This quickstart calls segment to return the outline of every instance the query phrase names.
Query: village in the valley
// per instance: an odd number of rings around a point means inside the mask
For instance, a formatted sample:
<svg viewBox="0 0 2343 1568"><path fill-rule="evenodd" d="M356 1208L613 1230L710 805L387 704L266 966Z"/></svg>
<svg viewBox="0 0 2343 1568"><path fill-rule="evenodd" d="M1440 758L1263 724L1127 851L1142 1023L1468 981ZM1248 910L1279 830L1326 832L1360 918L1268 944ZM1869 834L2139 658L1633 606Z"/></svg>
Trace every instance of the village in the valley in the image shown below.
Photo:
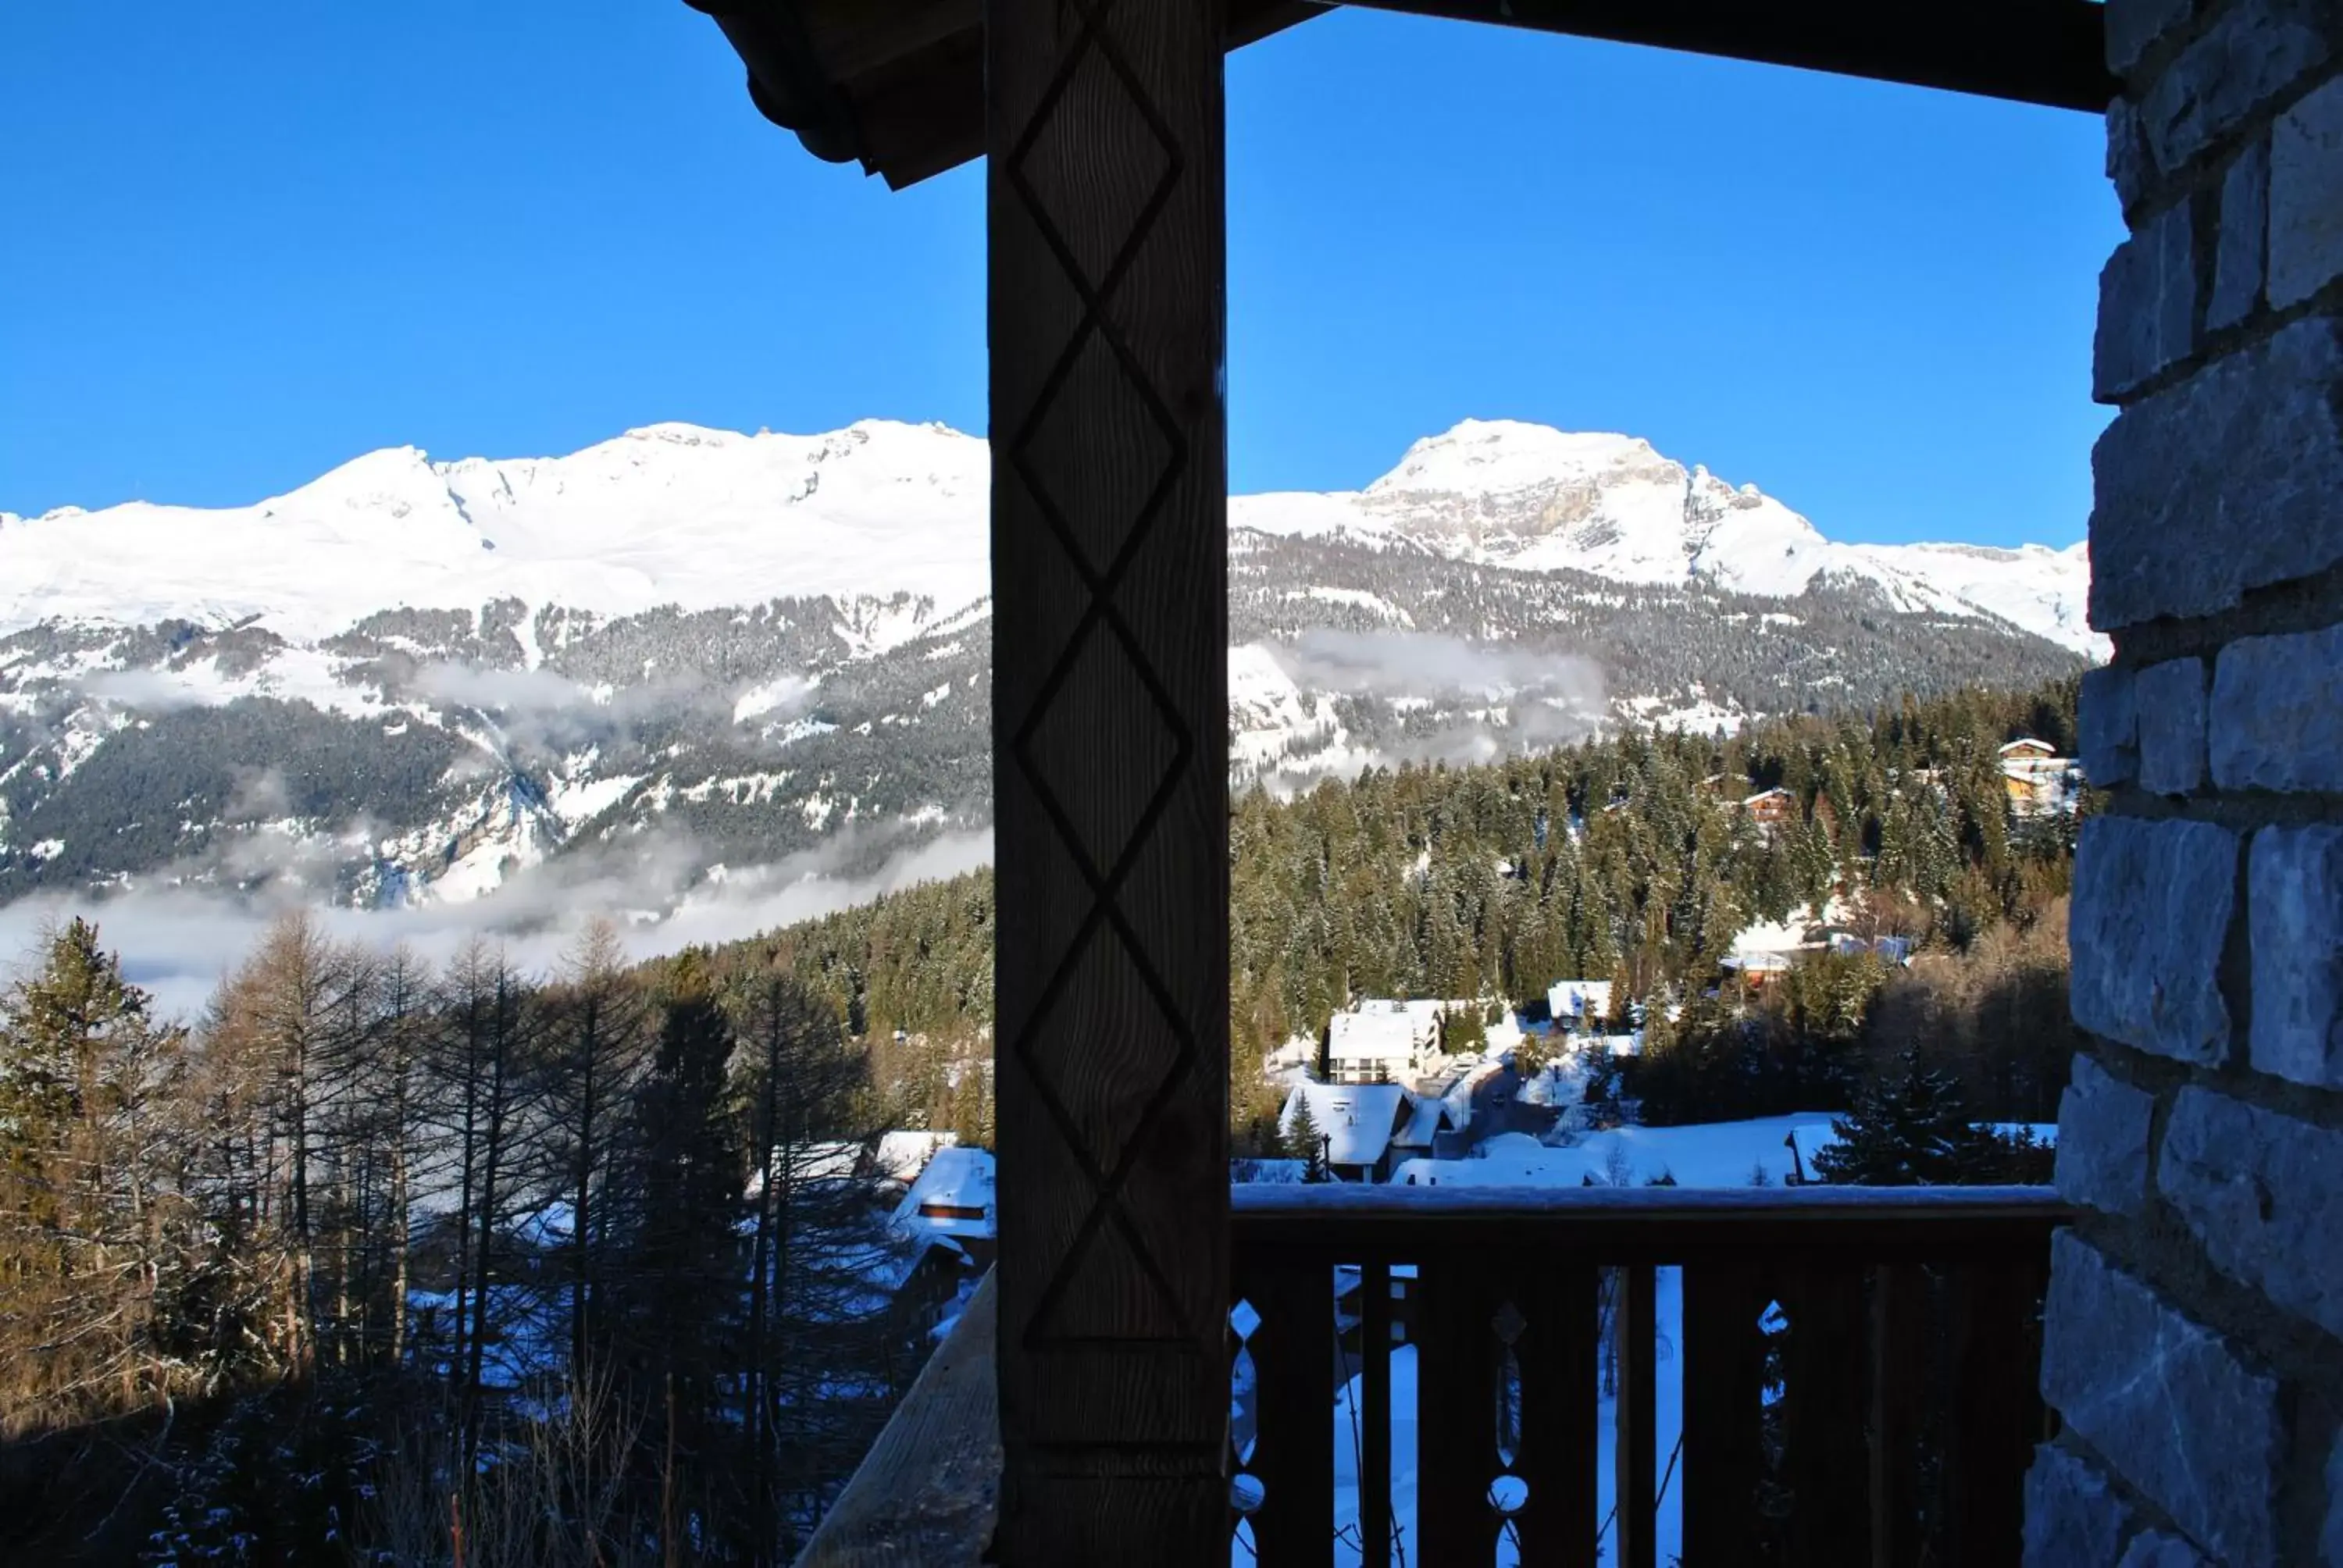
<svg viewBox="0 0 2343 1568"><path fill-rule="evenodd" d="M1832 1112L1820 1111L1693 1125L1644 1127L1617 1091L1619 1060L1641 1052L1647 1004L1626 995L1616 978L1555 977L1541 1000L1519 1007L1491 999L1361 998L1316 1034L1296 1036L1265 1057L1262 1071L1282 1091L1278 1127L1287 1157L1234 1161L1232 1177L1240 1183L1320 1181L1416 1187L1687 1186L1798 1185L1819 1180L1815 1159L1836 1141ZM889 1268L907 1304L943 1331L992 1258L993 1155L957 1145L950 1133L895 1131L860 1157L900 1192L893 1221L909 1251ZM1909 938L1866 930L1844 898L1821 909L1746 927L1720 963L1711 993L1746 1006L1812 954L1870 952L1889 964L1910 961ZM2023 737L2000 748L2000 767L2014 817L2073 812L2083 785L2078 764L2041 741ZM1747 792L1736 806L1762 833L1795 822L1799 803L1786 789ZM2056 1124L2024 1124L2023 1133L2044 1145L2056 1141Z"/></svg>

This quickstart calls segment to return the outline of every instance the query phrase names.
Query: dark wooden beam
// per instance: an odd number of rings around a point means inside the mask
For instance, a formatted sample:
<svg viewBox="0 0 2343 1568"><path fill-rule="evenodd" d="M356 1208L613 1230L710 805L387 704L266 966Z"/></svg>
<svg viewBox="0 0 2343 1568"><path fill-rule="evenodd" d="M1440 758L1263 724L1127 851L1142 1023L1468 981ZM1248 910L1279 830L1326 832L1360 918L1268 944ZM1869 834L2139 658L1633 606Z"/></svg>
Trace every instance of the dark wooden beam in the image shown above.
<svg viewBox="0 0 2343 1568"><path fill-rule="evenodd" d="M2105 65L2102 5L2088 0L1966 0L1954 5L1914 5L1889 0L1349 0L1368 8L1513 26L1835 73L2096 113L2103 112L2119 89Z"/></svg>
<svg viewBox="0 0 2343 1568"><path fill-rule="evenodd" d="M1003 1493L995 1560L1007 1564L1193 1564L1228 1557L1228 803L1226 783L1225 210L1221 6L1184 0L990 0L984 38L991 409L1000 1348Z"/></svg>
<svg viewBox="0 0 2343 1568"><path fill-rule="evenodd" d="M864 0L801 0L805 32L857 131L856 153L867 170L899 190L972 160L984 152L981 27L977 0L911 0L897 7L871 6ZM1223 48L1233 51L1335 8L1313 0L1228 0L1222 31Z"/></svg>
<svg viewBox="0 0 2343 1568"><path fill-rule="evenodd" d="M957 35L975 33L980 26L980 0L894 0L893 4L877 5L869 0L797 0L806 34L820 62L830 80L842 84L920 52Z"/></svg>

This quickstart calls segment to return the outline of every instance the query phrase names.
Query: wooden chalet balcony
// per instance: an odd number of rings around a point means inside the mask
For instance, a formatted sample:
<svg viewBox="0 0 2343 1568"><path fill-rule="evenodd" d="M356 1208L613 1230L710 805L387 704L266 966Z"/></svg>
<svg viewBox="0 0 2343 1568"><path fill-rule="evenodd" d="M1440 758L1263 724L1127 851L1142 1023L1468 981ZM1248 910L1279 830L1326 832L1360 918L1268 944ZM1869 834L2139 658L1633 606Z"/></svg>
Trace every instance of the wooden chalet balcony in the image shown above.
<svg viewBox="0 0 2343 1568"><path fill-rule="evenodd" d="M1423 1189L1332 1185L1236 1187L1232 1195L1233 1422L1230 1467L1234 1563L1664 1565L1657 1525L1675 1516L1685 1565L2016 1563L2025 1469L2046 1425L2036 1377L2049 1232L2067 1212L2047 1189ZM995 1325L989 1284L800 1562L825 1565L976 1562L991 1531L1000 1451L986 1374ZM1404 1409L1394 1455L1393 1392L1413 1384L1413 1447Z"/></svg>

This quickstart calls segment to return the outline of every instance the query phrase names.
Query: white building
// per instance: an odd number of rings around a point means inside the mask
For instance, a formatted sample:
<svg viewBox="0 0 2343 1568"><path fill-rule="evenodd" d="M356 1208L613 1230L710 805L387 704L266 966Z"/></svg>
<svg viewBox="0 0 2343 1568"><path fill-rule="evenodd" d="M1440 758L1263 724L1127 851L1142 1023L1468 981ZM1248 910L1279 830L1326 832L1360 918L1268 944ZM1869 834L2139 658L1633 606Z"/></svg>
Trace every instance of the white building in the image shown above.
<svg viewBox="0 0 2343 1568"><path fill-rule="evenodd" d="M1349 1084L1385 1083L1419 1071L1439 1055L1441 1003L1374 1000L1363 1002L1355 1011L1334 1015L1329 1026L1326 1074L1331 1082Z"/></svg>
<svg viewBox="0 0 2343 1568"><path fill-rule="evenodd" d="M1597 1026L1611 1015L1614 982L1609 980L1564 980L1548 988L1549 1014L1557 1025Z"/></svg>

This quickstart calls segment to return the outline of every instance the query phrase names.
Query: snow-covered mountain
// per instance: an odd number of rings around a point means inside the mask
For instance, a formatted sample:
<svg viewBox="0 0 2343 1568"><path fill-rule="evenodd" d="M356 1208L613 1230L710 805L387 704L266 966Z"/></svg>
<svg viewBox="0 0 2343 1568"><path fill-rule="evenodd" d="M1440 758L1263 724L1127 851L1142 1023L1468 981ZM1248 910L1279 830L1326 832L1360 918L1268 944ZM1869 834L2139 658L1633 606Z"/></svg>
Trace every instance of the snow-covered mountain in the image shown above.
<svg viewBox="0 0 2343 1568"><path fill-rule="evenodd" d="M0 518L0 899L96 887L311 885L344 905L404 906L477 896L541 863L603 904L651 910L782 875L860 870L990 823L986 445L944 427L872 421L814 437L653 426L562 457L435 462L410 447L370 453L281 497L224 510L146 504ZM2088 565L2076 550L1835 544L1781 502L1666 458L1635 438L1472 421L1414 445L1395 469L1357 493L1242 497L1232 514L1232 740L1237 783L1424 758L1464 758L1569 739L1624 720L1697 725L2072 670L2097 646L2081 622Z"/></svg>
<svg viewBox="0 0 2343 1568"><path fill-rule="evenodd" d="M25 521L0 512L0 631L49 620L136 625L176 619L214 626L256 620L285 638L314 641L385 608L472 609L498 599L624 616L669 605L690 612L800 596L879 601L903 594L957 609L986 596L988 454L983 441L942 427L870 421L822 437L743 435L680 425L652 426L562 457L434 462L411 446L370 452L289 493L239 508L205 509L132 503L93 512L70 508ZM910 628L883 622L860 629L863 636L900 636Z"/></svg>
<svg viewBox="0 0 2343 1568"><path fill-rule="evenodd" d="M0 512L0 631L55 619L140 625L175 618L217 626L256 618L284 638L324 638L384 608L468 608L504 598L622 616L669 605L689 611L786 598L881 600L905 594L949 612L986 596L986 444L948 427L867 421L825 436L744 435L683 425L654 425L563 457L435 462L410 446L363 456L291 492L243 508L203 509L132 503L93 512L68 508L29 520ZM1840 545L1776 499L1664 457L1631 436L1568 433L1519 422L1471 420L1413 445L1398 466L1360 492L1268 494L1234 498L1232 526L1272 535L1322 535L1410 544L1456 558L1532 571L1570 570L1638 585L1707 584L1750 595L1795 597L1820 572L1874 581L1908 609L1993 616L2085 653L2104 650L2082 619L2088 569L2084 548ZM902 636L915 621L862 628L862 637Z"/></svg>
<svg viewBox="0 0 2343 1568"><path fill-rule="evenodd" d="M1680 585L1697 580L1749 595L1795 597L1819 574L1875 582L1906 609L1996 617L2050 640L2103 657L2106 646L2085 623L2089 569L2084 546L2006 549L1959 544L1850 545L1829 541L1805 518L1747 483L1735 488L1701 467L1687 468L1639 438L1621 435L1569 433L1520 422L1470 420L1413 444L1397 467L1360 492L1248 496L1232 502L1232 523L1267 533L1323 535L1407 543L1453 558L1534 571L1568 569L1634 584Z"/></svg>

